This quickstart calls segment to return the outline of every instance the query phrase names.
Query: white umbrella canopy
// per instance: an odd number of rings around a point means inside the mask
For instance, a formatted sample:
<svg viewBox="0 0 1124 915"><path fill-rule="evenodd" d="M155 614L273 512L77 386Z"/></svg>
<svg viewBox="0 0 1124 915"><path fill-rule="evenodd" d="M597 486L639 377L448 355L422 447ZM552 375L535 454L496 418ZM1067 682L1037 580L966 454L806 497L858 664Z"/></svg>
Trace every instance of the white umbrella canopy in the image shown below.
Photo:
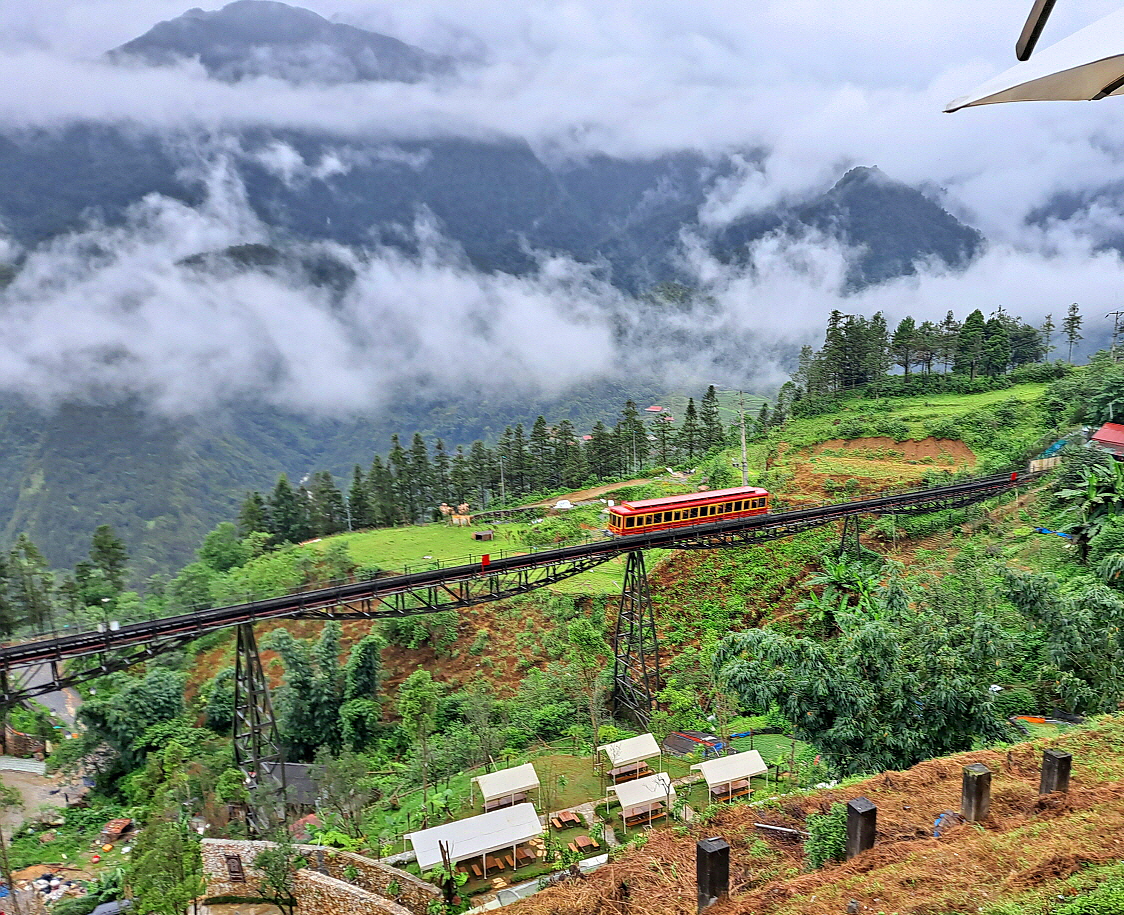
<svg viewBox="0 0 1124 915"><path fill-rule="evenodd" d="M1033 59L1017 65L968 94L950 102L944 111L951 112L967 107L1017 101L1070 100L1093 100L1124 93L1124 8L1037 53Z"/></svg>

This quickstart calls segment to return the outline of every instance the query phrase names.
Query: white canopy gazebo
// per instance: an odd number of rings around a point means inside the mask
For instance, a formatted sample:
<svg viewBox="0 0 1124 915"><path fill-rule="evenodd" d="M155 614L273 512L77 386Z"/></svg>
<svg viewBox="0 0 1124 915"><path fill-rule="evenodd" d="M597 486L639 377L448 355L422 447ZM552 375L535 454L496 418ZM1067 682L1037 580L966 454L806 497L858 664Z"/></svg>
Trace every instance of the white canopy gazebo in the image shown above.
<svg viewBox="0 0 1124 915"><path fill-rule="evenodd" d="M648 769L643 761L661 754L661 750L652 734L648 733L601 746L600 750L606 754L612 768L609 774L614 780L619 776L634 778L639 774L645 773Z"/></svg>
<svg viewBox="0 0 1124 915"><path fill-rule="evenodd" d="M442 864L441 844L447 847L451 864L478 857L482 857L482 871L485 876L489 868L488 854L511 849L514 864L517 846L541 835L544 830L533 804L524 803L405 835L414 848L419 866L423 873Z"/></svg>
<svg viewBox="0 0 1124 915"><path fill-rule="evenodd" d="M664 816L677 796L670 777L667 773L657 773L648 777L610 786L608 790L615 793L621 805L623 825L640 825L644 822L650 824L652 820Z"/></svg>
<svg viewBox="0 0 1124 915"><path fill-rule="evenodd" d="M527 792L539 788L540 782L532 763L522 765L475 777L471 781L480 790L486 811L512 806L527 800Z"/></svg>
<svg viewBox="0 0 1124 915"><path fill-rule="evenodd" d="M725 756L692 765L690 769L700 771L706 780L711 796L723 800L749 794L749 780L754 776L766 773L768 769L758 751L751 750Z"/></svg>

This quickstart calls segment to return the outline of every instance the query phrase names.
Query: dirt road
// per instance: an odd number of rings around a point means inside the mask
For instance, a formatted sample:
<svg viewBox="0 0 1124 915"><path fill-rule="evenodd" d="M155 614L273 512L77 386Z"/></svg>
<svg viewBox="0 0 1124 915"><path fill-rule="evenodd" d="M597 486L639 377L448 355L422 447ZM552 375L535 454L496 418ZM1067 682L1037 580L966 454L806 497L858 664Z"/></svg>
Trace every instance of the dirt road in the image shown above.
<svg viewBox="0 0 1124 915"><path fill-rule="evenodd" d="M566 499L573 503L599 498L606 493L632 486L643 485L653 481L649 479L634 479L628 481L613 483L560 495L554 496L549 499L534 503L524 507L551 507L560 500Z"/></svg>

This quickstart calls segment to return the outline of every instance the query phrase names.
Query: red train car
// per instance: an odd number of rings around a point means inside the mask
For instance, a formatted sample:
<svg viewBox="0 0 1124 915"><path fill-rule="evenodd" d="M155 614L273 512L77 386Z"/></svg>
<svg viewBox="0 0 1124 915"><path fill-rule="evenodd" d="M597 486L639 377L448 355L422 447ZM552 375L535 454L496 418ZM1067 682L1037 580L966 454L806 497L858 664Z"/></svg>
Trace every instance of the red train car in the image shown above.
<svg viewBox="0 0 1124 915"><path fill-rule="evenodd" d="M623 502L609 509L609 530L619 536L703 524L768 512L769 494L767 490L754 487L739 487L728 489L702 492L631 502Z"/></svg>

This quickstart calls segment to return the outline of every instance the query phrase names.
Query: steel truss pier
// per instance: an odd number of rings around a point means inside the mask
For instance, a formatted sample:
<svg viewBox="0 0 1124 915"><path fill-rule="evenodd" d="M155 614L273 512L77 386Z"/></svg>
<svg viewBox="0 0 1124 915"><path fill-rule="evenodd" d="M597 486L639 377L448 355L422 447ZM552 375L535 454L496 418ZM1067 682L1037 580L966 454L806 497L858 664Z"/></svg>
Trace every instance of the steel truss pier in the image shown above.
<svg viewBox="0 0 1124 915"><path fill-rule="evenodd" d="M261 664L252 624L246 623L237 627L236 669L234 687L233 745L236 766L242 771L250 798L246 819L252 831L261 836L267 835L279 824L284 822L286 794L284 753L266 679Z"/></svg>
<svg viewBox="0 0 1124 915"><path fill-rule="evenodd" d="M614 663L612 697L615 710L628 712L644 726L648 725L652 711L656 706L656 696L661 686L659 669L658 640L643 552L639 551L628 554L623 586L613 639Z"/></svg>

